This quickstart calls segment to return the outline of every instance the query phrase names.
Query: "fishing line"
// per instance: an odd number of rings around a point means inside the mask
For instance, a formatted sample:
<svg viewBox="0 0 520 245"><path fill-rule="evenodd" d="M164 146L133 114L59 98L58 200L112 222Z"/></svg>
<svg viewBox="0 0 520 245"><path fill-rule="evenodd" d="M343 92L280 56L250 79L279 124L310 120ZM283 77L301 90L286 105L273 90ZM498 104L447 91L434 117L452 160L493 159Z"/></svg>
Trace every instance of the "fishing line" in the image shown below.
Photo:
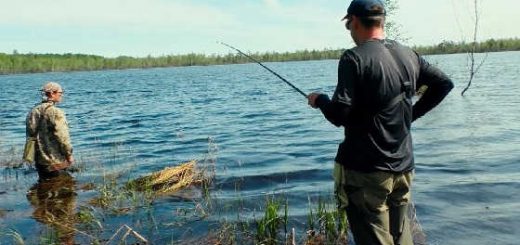
<svg viewBox="0 0 520 245"><path fill-rule="evenodd" d="M295 90L305 97L307 98L307 96L305 93L290 82L277 73L272 70L264 65L260 62L255 59L249 55L248 55L240 50L228 44L221 42L216 42L218 43L228 47L232 49L237 51L237 52L253 61L261 66L279 78L294 89Z"/></svg>

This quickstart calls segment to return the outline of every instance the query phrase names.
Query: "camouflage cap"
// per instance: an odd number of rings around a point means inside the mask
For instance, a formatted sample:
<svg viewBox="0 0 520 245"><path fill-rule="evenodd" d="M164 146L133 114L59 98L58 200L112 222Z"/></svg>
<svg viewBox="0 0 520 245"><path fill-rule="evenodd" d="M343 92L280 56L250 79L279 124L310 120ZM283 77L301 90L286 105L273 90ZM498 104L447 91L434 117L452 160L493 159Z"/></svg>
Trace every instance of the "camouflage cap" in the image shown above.
<svg viewBox="0 0 520 245"><path fill-rule="evenodd" d="M58 83L54 82L47 82L42 88L42 92L47 92L62 91L62 88Z"/></svg>

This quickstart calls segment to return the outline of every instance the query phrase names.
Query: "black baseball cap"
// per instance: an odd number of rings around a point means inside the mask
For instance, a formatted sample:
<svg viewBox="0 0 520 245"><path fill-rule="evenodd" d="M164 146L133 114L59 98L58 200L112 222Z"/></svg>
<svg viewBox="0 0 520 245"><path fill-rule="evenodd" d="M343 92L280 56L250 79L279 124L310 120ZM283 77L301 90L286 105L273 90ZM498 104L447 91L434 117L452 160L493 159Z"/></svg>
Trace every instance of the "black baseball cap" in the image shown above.
<svg viewBox="0 0 520 245"><path fill-rule="evenodd" d="M359 17L386 16L386 11L384 2L380 0L353 0L350 4L347 11L347 15L343 18L343 20L353 15Z"/></svg>

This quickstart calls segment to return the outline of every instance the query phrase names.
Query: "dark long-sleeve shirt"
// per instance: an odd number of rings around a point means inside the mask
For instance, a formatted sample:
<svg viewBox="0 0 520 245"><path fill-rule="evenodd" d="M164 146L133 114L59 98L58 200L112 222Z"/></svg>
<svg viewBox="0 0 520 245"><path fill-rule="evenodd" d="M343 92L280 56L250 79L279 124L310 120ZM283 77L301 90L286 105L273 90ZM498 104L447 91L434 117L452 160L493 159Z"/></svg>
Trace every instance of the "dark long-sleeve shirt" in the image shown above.
<svg viewBox="0 0 520 245"><path fill-rule="evenodd" d="M345 51L339 62L338 73L338 83L331 101L326 95L321 95L317 98L316 103L326 117L333 125L345 127L345 139L340 145L335 160L350 169L366 172L380 171L399 172L411 171L414 167L412 141L410 130L412 121L422 116L440 103L453 87L453 83L443 72L431 65L415 52L408 48L390 40L371 40L355 48ZM417 102L413 106L411 99L416 89L424 85L429 87Z"/></svg>

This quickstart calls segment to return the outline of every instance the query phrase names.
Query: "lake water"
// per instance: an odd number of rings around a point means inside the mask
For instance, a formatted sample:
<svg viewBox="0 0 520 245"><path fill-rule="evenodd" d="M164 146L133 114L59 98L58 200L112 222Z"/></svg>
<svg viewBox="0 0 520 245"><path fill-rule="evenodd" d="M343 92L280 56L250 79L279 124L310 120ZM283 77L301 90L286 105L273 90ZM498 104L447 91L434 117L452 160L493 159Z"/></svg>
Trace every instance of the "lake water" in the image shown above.
<svg viewBox="0 0 520 245"><path fill-rule="evenodd" d="M243 208L239 216L261 216L267 194L279 194L288 198L290 215L295 224L305 219L309 206L308 198L331 195L333 184L331 175L337 144L342 140L343 130L328 123L318 110L310 109L305 98L255 64L134 70L33 74L0 76L0 145L1 161L20 158L25 138L25 115L40 98L38 90L45 80L59 81L65 89L64 102L60 105L67 113L76 159L87 168L75 177L78 185L101 179L103 174L125 170L126 179L139 176L192 159L202 159L210 149L217 158L214 198L220 207L232 206L239 202ZM456 87L443 103L413 125L416 163L417 167L413 193L419 219L431 244L517 244L520 237L520 154L520 52L490 53L465 97L459 96L467 81L466 55L461 54L426 57L452 77ZM104 217L113 233L121 224L128 224L158 244L166 243L205 231L213 221L237 217L236 209L222 209L201 221L189 221L181 227L174 225L179 207L189 207L190 203L176 197L164 197L154 203L151 216L134 214ZM0 181L0 212L0 230L15 229L29 241L36 241L44 226L32 218L33 208L25 196L26 192L37 180L36 172L3 169ZM278 72L306 92L317 90L331 94L335 88L337 60L267 63L269 67ZM76 203L78 207L94 195L94 191L78 191ZM152 225L143 225L143 217L150 217ZM75 236L78 241L84 241L80 234Z"/></svg>

